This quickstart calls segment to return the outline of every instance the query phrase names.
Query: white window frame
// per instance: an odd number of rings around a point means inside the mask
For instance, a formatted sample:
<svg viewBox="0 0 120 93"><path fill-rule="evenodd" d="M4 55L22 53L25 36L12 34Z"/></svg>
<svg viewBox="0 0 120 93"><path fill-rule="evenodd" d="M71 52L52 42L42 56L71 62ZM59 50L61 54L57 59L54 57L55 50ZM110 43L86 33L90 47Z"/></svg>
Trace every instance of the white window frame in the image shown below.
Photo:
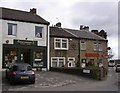
<svg viewBox="0 0 120 93"><path fill-rule="evenodd" d="M94 42L93 45L93 50L96 51L102 51L102 43Z"/></svg>
<svg viewBox="0 0 120 93"><path fill-rule="evenodd" d="M54 49L67 50L68 50L68 39L64 38L54 38ZM59 40L60 43L60 47L56 47L56 43L59 42L55 40ZM65 40L66 41L66 47L66 48L63 47L63 43L64 43L65 43L65 42L62 42Z"/></svg>
<svg viewBox="0 0 120 93"><path fill-rule="evenodd" d="M75 67L75 58L73 57L68 57L68 67ZM71 66L69 66L69 63L71 63ZM72 61L69 60L72 59ZM73 62L74 62L74 63L73 64Z"/></svg>
<svg viewBox="0 0 120 93"><path fill-rule="evenodd" d="M98 46L99 47L99 51L102 51L102 43L99 43Z"/></svg>
<svg viewBox="0 0 120 93"><path fill-rule="evenodd" d="M86 50L86 42L84 41L80 41L80 49L82 50Z"/></svg>
<svg viewBox="0 0 120 93"><path fill-rule="evenodd" d="M7 35L10 36L17 36L17 24L13 23L8 23L8 30ZM13 26L12 27L12 31L10 35L9 33L9 25Z"/></svg>
<svg viewBox="0 0 120 93"><path fill-rule="evenodd" d="M53 67L53 59L56 59L57 61L57 67L59 67L60 58L61 59L63 59L64 63L63 61L63 65L65 65L65 57L51 57L51 67Z"/></svg>
<svg viewBox="0 0 120 93"><path fill-rule="evenodd" d="M93 49L94 51L98 51L98 43L97 42L93 42Z"/></svg>

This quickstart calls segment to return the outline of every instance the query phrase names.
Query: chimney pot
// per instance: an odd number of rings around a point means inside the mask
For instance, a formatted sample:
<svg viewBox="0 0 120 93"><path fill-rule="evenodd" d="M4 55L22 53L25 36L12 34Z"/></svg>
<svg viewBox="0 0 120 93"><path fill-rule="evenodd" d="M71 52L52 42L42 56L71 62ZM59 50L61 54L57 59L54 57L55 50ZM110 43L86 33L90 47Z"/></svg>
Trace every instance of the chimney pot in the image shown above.
<svg viewBox="0 0 120 93"><path fill-rule="evenodd" d="M61 27L61 22L57 22L59 23L56 23L56 27Z"/></svg>
<svg viewBox="0 0 120 93"><path fill-rule="evenodd" d="M36 8L32 8L31 10L30 8L30 13L35 14L36 14Z"/></svg>

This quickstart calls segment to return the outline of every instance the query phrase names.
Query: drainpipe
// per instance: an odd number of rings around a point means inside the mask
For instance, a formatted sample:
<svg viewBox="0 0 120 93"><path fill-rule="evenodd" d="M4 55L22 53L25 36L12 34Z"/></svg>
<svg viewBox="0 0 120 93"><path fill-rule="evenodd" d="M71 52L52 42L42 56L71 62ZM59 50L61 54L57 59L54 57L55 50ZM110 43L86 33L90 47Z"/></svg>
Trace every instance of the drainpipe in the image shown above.
<svg viewBox="0 0 120 93"><path fill-rule="evenodd" d="M50 46L49 48L50 43L49 42L50 36L49 32L50 34L49 29L49 25L47 25L47 36L46 34L47 38L46 44L47 46L47 69L49 72L50 68L50 63L49 59L50 55Z"/></svg>
<svg viewBox="0 0 120 93"><path fill-rule="evenodd" d="M80 65L78 66L81 66L80 61L80 39L78 39L78 47L79 45L78 49L79 53L78 51L79 56L78 54L78 60Z"/></svg>

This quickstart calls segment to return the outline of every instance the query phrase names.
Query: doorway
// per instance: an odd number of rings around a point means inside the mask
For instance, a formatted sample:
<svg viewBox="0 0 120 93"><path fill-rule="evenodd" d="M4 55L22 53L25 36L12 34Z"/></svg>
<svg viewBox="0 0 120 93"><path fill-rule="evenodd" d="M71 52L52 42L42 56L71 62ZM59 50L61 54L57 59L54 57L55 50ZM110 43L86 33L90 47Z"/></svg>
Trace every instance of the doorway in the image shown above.
<svg viewBox="0 0 120 93"><path fill-rule="evenodd" d="M21 49L20 56L20 58L21 62L26 63L30 63L30 49Z"/></svg>

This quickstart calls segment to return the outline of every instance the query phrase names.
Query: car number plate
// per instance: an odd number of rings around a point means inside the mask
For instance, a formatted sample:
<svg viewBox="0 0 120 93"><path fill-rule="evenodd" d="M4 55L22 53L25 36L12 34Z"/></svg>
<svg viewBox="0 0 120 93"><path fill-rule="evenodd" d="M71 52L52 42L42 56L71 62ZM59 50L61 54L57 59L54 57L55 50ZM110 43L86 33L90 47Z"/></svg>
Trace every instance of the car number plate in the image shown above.
<svg viewBox="0 0 120 93"><path fill-rule="evenodd" d="M28 79L30 77L26 76L21 76L21 79Z"/></svg>

